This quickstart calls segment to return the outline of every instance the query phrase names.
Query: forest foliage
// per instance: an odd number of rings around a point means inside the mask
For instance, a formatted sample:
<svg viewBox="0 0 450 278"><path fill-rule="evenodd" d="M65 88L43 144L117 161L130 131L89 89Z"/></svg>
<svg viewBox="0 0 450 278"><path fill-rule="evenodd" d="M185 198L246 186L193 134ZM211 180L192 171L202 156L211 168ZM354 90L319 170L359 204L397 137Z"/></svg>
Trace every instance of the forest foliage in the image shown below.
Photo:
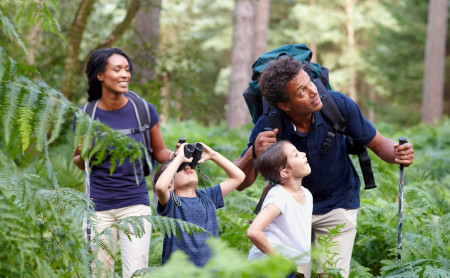
<svg viewBox="0 0 450 278"><path fill-rule="evenodd" d="M75 167L71 161L75 147L80 143L84 157L88 157L89 146L99 129L110 135L94 151L100 158L107 145L112 144L117 147L117 161L128 155L139 155L140 147L123 136L119 136L107 127L78 114L77 131L72 132L72 120L80 104L70 101L51 84L46 82L47 73L38 67L28 65L20 58L28 54L27 44L16 27L30 26L40 20L46 24L41 26L63 41L64 35L52 14L56 9L56 1L44 1L48 6L36 6L24 3L17 6L7 6L8 2L0 4L0 17L2 36L0 51L0 203L1 210L0 225L0 273L7 277L88 277L88 266L98 248L108 248L97 234L90 243L85 242L82 226L84 217L96 214L90 207L90 202L84 194L84 173ZM376 126L383 135L394 139L404 135L414 144L415 160L413 165L405 169L402 261L396 261L398 193L398 166L386 164L371 153L378 188L361 192L361 206L358 219L358 232L353 253L351 277L448 277L450 273L450 246L448 238L450 231L450 168L450 120L446 118L436 126L418 124L403 128L379 121ZM165 233L179 233L177 226L189 232L201 232L197 226L157 216L146 217L153 225L150 268L142 270L140 275L148 277L172 277L183 273L185 277L253 277L258 276L283 277L292 270L293 265L279 257L250 263L245 260L251 245L245 234L250 222L254 217L252 211L258 200L264 182L260 177L253 186L242 192L233 192L225 201L225 208L218 211L220 239L211 241L214 257L205 268L199 269L191 264L180 252L165 266L160 266L162 242ZM180 136L187 137L189 142L204 142L231 160L238 157L247 142L251 127L247 126L228 131L223 123L206 125L199 121L171 121L161 126L167 146L172 149ZM224 178L224 173L212 163L207 162L200 168L211 180L200 179L200 187L209 186ZM114 226L126 232L130 226L138 235L143 219L131 218ZM18 18L22 17L26 21L14 22L5 14L14 8ZM333 265L333 254L329 253L328 274L338 277ZM332 243L332 238L323 238L325 247ZM115 269L120 273L121 265L119 259ZM10 44L3 44L5 38Z"/></svg>

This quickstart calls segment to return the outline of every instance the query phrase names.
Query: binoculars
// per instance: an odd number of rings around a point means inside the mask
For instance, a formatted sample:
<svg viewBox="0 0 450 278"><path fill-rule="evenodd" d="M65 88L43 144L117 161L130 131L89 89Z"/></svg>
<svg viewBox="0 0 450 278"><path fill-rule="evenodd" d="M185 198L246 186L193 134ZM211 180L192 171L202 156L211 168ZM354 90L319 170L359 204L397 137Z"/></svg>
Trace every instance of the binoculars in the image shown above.
<svg viewBox="0 0 450 278"><path fill-rule="evenodd" d="M193 159L191 163L186 162L181 164L178 169L177 172L184 170L184 168L188 165L193 169L197 166L198 162L200 159L204 148L202 144L200 143L195 143L193 144L186 144L184 148L184 153L186 158L190 158L193 157Z"/></svg>

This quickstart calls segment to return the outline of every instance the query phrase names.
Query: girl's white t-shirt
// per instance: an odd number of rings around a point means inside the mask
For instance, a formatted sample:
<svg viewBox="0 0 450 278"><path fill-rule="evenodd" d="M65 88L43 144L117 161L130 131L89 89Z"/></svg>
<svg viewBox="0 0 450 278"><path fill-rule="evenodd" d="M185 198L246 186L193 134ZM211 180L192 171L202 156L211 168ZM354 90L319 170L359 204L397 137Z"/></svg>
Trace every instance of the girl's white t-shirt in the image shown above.
<svg viewBox="0 0 450 278"><path fill-rule="evenodd" d="M273 204L279 208L281 212L266 228L264 232L270 244L279 254L288 259L292 259L298 265L304 265L310 261L311 239L311 234L313 199L309 189L302 187L306 201L303 205L296 202L289 192L285 190L282 186L278 184L269 191L263 203L262 210L269 204ZM249 253L248 260L253 260L260 259L266 255L253 245Z"/></svg>

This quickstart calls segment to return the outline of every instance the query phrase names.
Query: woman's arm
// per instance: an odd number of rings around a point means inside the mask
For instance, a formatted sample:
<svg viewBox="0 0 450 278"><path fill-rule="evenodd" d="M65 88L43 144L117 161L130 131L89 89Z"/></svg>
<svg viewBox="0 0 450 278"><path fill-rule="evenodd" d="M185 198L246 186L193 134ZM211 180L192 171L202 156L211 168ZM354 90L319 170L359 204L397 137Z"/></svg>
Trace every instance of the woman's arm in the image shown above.
<svg viewBox="0 0 450 278"><path fill-rule="evenodd" d="M81 156L81 152L79 146L75 151L73 156L73 160L72 160L75 165L80 169L84 171L85 169L85 163Z"/></svg>
<svg viewBox="0 0 450 278"><path fill-rule="evenodd" d="M224 197L230 193L235 189L242 183L245 178L245 174L234 164L226 158L219 153L213 150L206 145L202 143L204 147L204 154L199 162L200 163L206 160L211 160L221 167L225 171L229 178L219 184L221 185L222 197Z"/></svg>
<svg viewBox="0 0 450 278"><path fill-rule="evenodd" d="M252 223L249 228L247 232L247 236L258 249L262 252L266 254L276 254L275 250L270 244L264 232L267 227L275 218L281 214L280 209L276 205L272 204L268 204L257 216Z"/></svg>
<svg viewBox="0 0 450 278"><path fill-rule="evenodd" d="M150 134L151 144L153 151L152 155L154 159L160 163L162 163L169 159L171 155L173 152L170 150L166 148L164 141L163 136L160 129L159 123L156 123L150 130Z"/></svg>

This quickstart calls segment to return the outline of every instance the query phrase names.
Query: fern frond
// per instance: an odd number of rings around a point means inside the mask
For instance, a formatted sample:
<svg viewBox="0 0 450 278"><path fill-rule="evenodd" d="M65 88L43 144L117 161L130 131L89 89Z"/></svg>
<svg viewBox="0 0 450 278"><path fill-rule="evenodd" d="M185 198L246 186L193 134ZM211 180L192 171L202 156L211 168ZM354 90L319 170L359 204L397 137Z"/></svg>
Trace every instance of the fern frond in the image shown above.
<svg viewBox="0 0 450 278"><path fill-rule="evenodd" d="M2 83L3 85L2 79L3 81L3 76L6 70L4 64L6 63L5 58L7 58L6 54L1 46L0 47L0 90L2 87ZM0 97L0 103L3 101L1 101L2 99L0 95Z"/></svg>
<svg viewBox="0 0 450 278"><path fill-rule="evenodd" d="M66 115L70 110L70 106L68 103L64 103L60 106L57 106L56 109L56 116L55 114L56 119L53 123L52 132L50 139L48 140L48 144L50 144L54 142L59 136L60 135L62 126L65 121L65 117Z"/></svg>
<svg viewBox="0 0 450 278"><path fill-rule="evenodd" d="M1 9L0 12L0 24L2 27L1 29L6 36L12 41L17 43L23 50L28 56L28 52L23 42L17 32L14 26L11 22L8 17L6 17L3 13Z"/></svg>
<svg viewBox="0 0 450 278"><path fill-rule="evenodd" d="M34 112L38 98L38 94L32 91L28 91L28 92L24 94L18 111L17 123L19 127L20 136L22 144L22 153L26 150L30 144L32 129L32 123L35 112ZM24 77L20 77L19 79L21 83L25 83L27 85L21 90L27 90L25 89L33 86L31 81Z"/></svg>
<svg viewBox="0 0 450 278"><path fill-rule="evenodd" d="M448 268L441 268L435 267L431 265L426 265L422 277L427 278L446 278L450 277L450 269Z"/></svg>
<svg viewBox="0 0 450 278"><path fill-rule="evenodd" d="M6 144L8 144L10 140L12 131L16 117L18 108L17 106L20 92L21 88L12 83L8 83L5 87L4 95L4 101L9 104L4 108L2 120L4 137Z"/></svg>
<svg viewBox="0 0 450 278"><path fill-rule="evenodd" d="M34 131L36 135L36 147L38 151L43 151L45 142L47 137L47 126L50 121L53 108L52 104L49 98L43 98L39 101L38 108L38 113L36 114L34 126L35 126Z"/></svg>

